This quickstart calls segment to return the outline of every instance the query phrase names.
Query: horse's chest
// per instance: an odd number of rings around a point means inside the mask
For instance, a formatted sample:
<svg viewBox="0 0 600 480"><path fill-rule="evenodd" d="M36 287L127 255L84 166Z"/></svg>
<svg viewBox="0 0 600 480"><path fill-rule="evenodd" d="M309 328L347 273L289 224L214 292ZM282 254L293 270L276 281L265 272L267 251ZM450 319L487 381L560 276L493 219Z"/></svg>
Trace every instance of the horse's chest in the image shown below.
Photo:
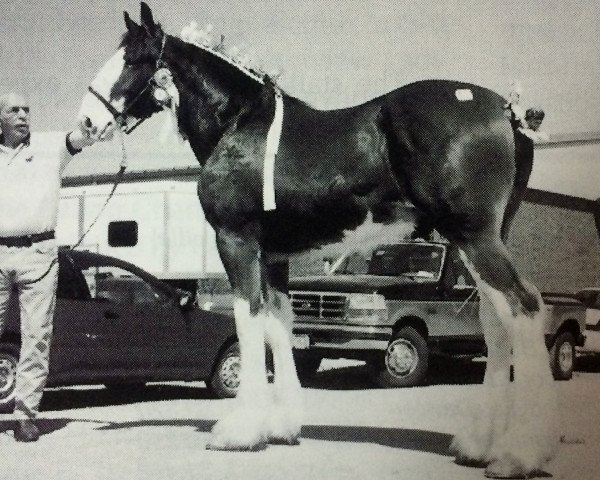
<svg viewBox="0 0 600 480"><path fill-rule="evenodd" d="M265 153L260 152L260 145L251 141L244 141L240 139L223 143L213 154L204 167L199 182L199 196L208 219L213 220L222 225L232 222L238 223L251 216L260 205L260 193L262 186L260 155Z"/></svg>

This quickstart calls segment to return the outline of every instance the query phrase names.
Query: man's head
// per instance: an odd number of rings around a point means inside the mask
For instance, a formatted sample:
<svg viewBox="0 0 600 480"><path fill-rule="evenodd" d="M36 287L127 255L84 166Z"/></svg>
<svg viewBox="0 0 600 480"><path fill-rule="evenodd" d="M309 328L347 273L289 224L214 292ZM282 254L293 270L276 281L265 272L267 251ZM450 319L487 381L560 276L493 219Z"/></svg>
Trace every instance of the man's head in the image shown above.
<svg viewBox="0 0 600 480"><path fill-rule="evenodd" d="M30 133L30 122L29 105L23 96L14 93L10 93L0 96L0 131L2 143L13 148L17 146L28 138Z"/></svg>
<svg viewBox="0 0 600 480"><path fill-rule="evenodd" d="M532 107L527 110L525 115L525 119L530 129L537 131L540 127L545 117L545 113L543 109L539 107Z"/></svg>

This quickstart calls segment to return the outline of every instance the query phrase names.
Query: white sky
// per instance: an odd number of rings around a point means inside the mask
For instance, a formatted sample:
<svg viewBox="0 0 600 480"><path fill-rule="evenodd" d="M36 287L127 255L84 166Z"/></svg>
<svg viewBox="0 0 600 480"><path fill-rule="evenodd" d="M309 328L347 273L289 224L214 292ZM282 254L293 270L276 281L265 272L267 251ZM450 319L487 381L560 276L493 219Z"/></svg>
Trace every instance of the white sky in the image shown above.
<svg viewBox="0 0 600 480"><path fill-rule="evenodd" d="M542 105L547 113L544 129L549 133L600 131L600 3L596 0L563 1L555 0L421 0L309 0L297 1L265 0L185 0L177 1L149 1L156 18L169 34L177 34L189 20L213 24L229 44L247 43L266 67L284 70L280 83L289 93L324 109L356 104L408 82L426 78L451 78L474 82L506 95L511 79L519 79L524 87L523 106ZM94 74L115 49L124 28L122 12L127 9L136 21L139 17L139 1L100 0L3 1L0 13L2 39L0 46L0 91L15 90L25 93L31 100L34 130L65 130L71 128L82 97ZM563 157L544 164L538 162L531 186L543 188L550 184L555 191L594 198L600 195L600 148L596 147L575 155L567 148ZM143 160L166 150L158 142L155 129L144 128L127 140L133 150L142 154L135 167L141 168L157 160ZM112 148L105 146L94 151L94 146L81 161L98 161L97 153ZM117 158L105 170L117 170Z"/></svg>

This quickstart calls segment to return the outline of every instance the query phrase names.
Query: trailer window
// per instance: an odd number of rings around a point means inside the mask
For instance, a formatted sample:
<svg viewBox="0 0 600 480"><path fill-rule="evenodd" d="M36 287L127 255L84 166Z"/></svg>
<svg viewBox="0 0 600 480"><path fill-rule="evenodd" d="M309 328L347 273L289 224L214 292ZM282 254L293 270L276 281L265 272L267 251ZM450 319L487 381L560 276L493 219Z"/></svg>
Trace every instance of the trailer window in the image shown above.
<svg viewBox="0 0 600 480"><path fill-rule="evenodd" d="M112 247L131 247L137 245L138 241L138 225L136 221L116 221L108 223L108 245Z"/></svg>

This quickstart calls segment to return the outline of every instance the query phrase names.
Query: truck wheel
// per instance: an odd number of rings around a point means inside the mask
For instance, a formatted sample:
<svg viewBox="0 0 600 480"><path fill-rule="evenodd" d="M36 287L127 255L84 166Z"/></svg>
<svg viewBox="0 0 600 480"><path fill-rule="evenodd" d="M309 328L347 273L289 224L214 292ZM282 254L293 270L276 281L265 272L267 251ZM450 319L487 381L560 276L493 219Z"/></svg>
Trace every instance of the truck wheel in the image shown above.
<svg viewBox="0 0 600 480"><path fill-rule="evenodd" d="M572 378L575 362L575 343L573 334L570 332L562 332L556 338L550 350L550 355L551 369L555 380L568 380Z"/></svg>
<svg viewBox="0 0 600 480"><path fill-rule="evenodd" d="M426 341L418 331L408 326L400 329L391 341L383 355L379 355L371 364L371 374L374 381L378 386L386 388L414 386L420 384L424 379L428 369L428 359L429 355Z"/></svg>
<svg viewBox="0 0 600 480"><path fill-rule="evenodd" d="M239 345L236 341L223 351L217 360L216 365L211 376L205 383L212 394L219 398L232 398L236 396L240 383L239 377L241 365L241 358L239 349Z"/></svg>
<svg viewBox="0 0 600 480"><path fill-rule="evenodd" d="M14 406L14 396L16 384L16 372L20 350L18 346L13 344L4 344L0 346L0 413L12 413Z"/></svg>

